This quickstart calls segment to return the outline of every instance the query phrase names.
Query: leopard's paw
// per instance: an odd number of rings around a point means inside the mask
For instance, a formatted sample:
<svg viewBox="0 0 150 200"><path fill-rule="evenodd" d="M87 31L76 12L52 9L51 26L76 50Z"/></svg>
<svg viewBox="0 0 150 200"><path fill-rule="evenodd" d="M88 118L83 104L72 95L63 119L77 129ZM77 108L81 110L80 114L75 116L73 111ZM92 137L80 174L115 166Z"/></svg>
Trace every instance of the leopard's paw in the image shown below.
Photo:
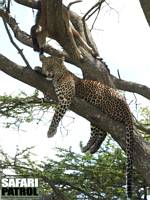
<svg viewBox="0 0 150 200"><path fill-rule="evenodd" d="M90 147L88 144L84 146L83 147L83 143L81 142L80 142L80 148L82 153L87 153L85 152L89 151Z"/></svg>
<svg viewBox="0 0 150 200"><path fill-rule="evenodd" d="M57 130L56 128L52 127L50 127L47 133L47 137L49 138L54 136L56 134Z"/></svg>

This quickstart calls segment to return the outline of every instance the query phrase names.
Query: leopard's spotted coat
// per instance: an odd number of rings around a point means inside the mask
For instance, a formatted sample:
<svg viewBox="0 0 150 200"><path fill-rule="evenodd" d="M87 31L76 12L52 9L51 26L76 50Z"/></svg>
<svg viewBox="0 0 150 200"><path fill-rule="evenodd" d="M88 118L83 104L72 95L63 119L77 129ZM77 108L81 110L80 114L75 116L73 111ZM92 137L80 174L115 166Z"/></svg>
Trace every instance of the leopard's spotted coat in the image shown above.
<svg viewBox="0 0 150 200"><path fill-rule="evenodd" d="M127 164L126 168L127 178L127 193L128 199L131 199L132 193L132 182L133 154L132 150L133 140L133 127L132 116L128 106L124 99L120 96L116 90L105 85L100 82L91 80L83 80L78 78L73 74L67 70L63 62L62 58L50 57L42 57L41 60L43 64L42 68L44 73L48 78L52 80L59 103L54 115L50 126L48 132L48 137L54 136L56 132L60 121L71 104L72 100L75 96L83 99L93 105L97 107L104 113L114 120L120 122L125 125L126 131L126 144ZM92 153L96 151L105 138L107 134L104 132L93 124L92 123L91 130L92 135L87 145L83 149L84 152L90 149Z"/></svg>

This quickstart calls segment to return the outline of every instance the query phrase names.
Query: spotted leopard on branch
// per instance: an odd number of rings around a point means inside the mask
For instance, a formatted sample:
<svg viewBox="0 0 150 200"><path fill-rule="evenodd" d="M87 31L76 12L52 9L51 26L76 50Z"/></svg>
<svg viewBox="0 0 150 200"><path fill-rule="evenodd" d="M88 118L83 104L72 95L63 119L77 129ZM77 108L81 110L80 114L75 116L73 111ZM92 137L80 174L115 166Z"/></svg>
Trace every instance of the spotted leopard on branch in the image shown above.
<svg viewBox="0 0 150 200"><path fill-rule="evenodd" d="M100 109L102 112L112 119L116 121L121 122L125 126L126 132L126 147L127 163L126 167L127 185L127 195L130 200L132 196L132 180L133 158L133 125L132 116L129 108L123 97L114 89L104 84L99 81L87 80L83 80L77 77L72 73L66 69L62 58L52 57L41 57L43 73L47 76L47 79L52 80L53 85L59 102L58 106L55 112L50 126L48 132L48 137L51 137L55 135L60 121L63 117L66 112L69 108L71 104L72 100L75 96L84 100ZM87 145L82 148L83 152L90 150L92 154L97 150L105 138L106 137L106 133L97 127L93 124L91 124L91 136ZM97 142L97 143L94 147L93 145Z"/></svg>

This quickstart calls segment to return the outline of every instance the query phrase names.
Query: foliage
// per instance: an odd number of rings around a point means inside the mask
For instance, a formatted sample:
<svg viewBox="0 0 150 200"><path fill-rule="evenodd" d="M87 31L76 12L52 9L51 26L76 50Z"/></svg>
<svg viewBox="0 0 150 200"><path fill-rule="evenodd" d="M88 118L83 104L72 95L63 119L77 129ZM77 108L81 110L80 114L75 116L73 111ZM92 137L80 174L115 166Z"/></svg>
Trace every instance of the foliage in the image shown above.
<svg viewBox="0 0 150 200"><path fill-rule="evenodd" d="M148 126L150 126L150 108L146 107L142 107L140 110L141 115L142 117L141 122Z"/></svg>
<svg viewBox="0 0 150 200"><path fill-rule="evenodd" d="M35 92L30 96L23 92L16 96L8 95L0 96L0 116L4 119L1 121L3 121L6 128L15 127L19 128L21 124L25 123L29 123L35 121L38 123L40 122L44 115L49 109L50 105L50 103L46 103L42 98L39 98L39 93L36 89Z"/></svg>
<svg viewBox="0 0 150 200"><path fill-rule="evenodd" d="M53 199L59 199L57 194L56 189L67 199L72 200L88 200L105 199L110 200L121 199L125 199L125 157L123 153L119 147L112 141L108 140L106 146L107 148L100 149L96 155L87 154L83 155L75 153L70 149L68 150L58 148L58 152L55 160L47 159L39 163L31 159L30 148L22 151L17 150L16 156L14 158L10 157L2 151L0 152L3 157L2 165L3 171L4 173L6 171L3 169L14 169L15 173L23 175L25 177L39 177L40 181L40 191L42 195L47 195ZM140 176L136 171L134 182L134 199L139 199L143 193L141 189L144 187L144 183Z"/></svg>
<svg viewBox="0 0 150 200"><path fill-rule="evenodd" d="M148 107L143 107L141 108L140 109L140 117L141 119L135 124L138 129L138 132L142 134L141 135L147 140L150 141L150 108Z"/></svg>

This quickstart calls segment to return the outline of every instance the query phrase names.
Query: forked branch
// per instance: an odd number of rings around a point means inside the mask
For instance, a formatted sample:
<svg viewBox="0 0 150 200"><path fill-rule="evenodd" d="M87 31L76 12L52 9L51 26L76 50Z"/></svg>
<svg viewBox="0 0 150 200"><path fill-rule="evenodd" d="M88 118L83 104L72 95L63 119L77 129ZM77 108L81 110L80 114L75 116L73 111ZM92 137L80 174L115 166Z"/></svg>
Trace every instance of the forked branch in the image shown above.
<svg viewBox="0 0 150 200"><path fill-rule="evenodd" d="M99 11L103 2L104 4L105 0L101 0L98 2L88 10L82 18L84 21L89 19L98 9Z"/></svg>

